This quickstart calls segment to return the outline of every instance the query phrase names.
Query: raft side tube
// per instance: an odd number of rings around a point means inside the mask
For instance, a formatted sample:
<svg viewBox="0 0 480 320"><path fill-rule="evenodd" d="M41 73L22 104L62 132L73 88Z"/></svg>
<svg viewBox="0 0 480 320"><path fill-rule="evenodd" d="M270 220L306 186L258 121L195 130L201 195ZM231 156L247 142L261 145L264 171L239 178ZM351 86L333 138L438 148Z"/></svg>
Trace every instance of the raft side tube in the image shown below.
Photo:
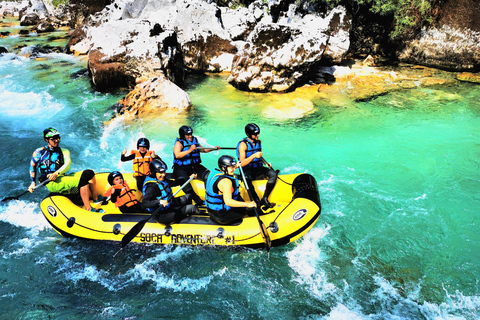
<svg viewBox="0 0 480 320"><path fill-rule="evenodd" d="M319 212L321 209L320 197L319 195L318 186L315 179L312 175L304 173L298 176L293 180L292 187L293 199L300 198L305 198L310 200L315 203L319 208Z"/></svg>

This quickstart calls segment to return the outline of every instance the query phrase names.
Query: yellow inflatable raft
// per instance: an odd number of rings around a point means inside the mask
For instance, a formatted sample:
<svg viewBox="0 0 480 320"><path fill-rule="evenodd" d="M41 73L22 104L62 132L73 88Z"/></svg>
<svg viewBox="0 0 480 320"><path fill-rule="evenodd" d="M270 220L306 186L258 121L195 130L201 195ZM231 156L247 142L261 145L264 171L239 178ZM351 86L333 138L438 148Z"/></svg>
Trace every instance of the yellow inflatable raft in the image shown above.
<svg viewBox="0 0 480 320"><path fill-rule="evenodd" d="M275 187L270 196L270 202L276 203L274 208L264 210L259 208L260 218L266 227L272 246L280 246L295 241L306 233L316 222L320 216L321 206L316 180L310 174L291 174L279 176ZM201 214L187 217L178 224L164 225L157 223L153 218L147 222L139 234L131 242L165 244L213 246L244 246L254 248L265 248L265 243L256 217L246 217L240 222L230 225L221 225L211 220L206 211L206 207L200 207ZM151 214L122 214L111 201L103 205L92 203L92 207L103 209L103 213L85 211L80 199L70 199L66 196L50 194L41 203L41 209L45 217L55 230L62 236L88 239L110 241L122 241L123 236L140 221L145 219ZM96 173L98 193L102 193L108 185L107 179L108 173ZM203 199L205 195L204 181L192 180L192 185L196 193ZM266 180L252 182L255 188L261 196L265 189ZM123 177L133 189L136 185L136 180L127 172ZM246 189L241 185L241 194L244 199L249 199ZM141 191L136 191L137 199L141 199ZM182 195L184 191L180 191L177 196Z"/></svg>

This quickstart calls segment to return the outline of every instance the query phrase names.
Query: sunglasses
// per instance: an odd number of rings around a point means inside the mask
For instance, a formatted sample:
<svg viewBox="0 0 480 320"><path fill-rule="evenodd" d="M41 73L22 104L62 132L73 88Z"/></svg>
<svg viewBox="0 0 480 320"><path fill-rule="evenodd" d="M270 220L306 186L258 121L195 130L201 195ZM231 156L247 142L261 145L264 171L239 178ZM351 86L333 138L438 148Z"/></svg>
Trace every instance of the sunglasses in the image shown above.
<svg viewBox="0 0 480 320"><path fill-rule="evenodd" d="M55 136L48 139L53 141L57 140L60 140L60 136Z"/></svg>

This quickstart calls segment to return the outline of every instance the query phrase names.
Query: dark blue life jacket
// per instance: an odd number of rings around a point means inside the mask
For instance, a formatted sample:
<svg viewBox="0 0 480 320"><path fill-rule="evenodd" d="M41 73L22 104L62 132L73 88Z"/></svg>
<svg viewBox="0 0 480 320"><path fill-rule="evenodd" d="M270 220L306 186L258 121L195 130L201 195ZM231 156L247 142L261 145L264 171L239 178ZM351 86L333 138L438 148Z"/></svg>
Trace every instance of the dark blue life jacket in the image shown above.
<svg viewBox="0 0 480 320"><path fill-rule="evenodd" d="M177 158L174 153L174 160L173 162L174 166L188 166L201 163L200 153L198 150L194 150L194 151L188 154L181 158ZM194 135L192 142L186 139L178 138L175 141L175 145L178 140L182 145L183 147L182 146L181 152L185 151L189 149L191 145L195 145L199 148L199 143L197 138Z"/></svg>
<svg viewBox="0 0 480 320"><path fill-rule="evenodd" d="M148 175L145 179L143 186L143 194L145 194L147 184L149 183L153 183L157 185L160 191L160 196L157 197L158 200L169 200L169 198L172 194L172 192L171 188L168 183L169 182L158 180L149 176ZM168 204L161 209L160 208L161 211L165 210L170 207L170 202L168 202ZM148 211L151 212L155 211L156 208L147 208Z"/></svg>
<svg viewBox="0 0 480 320"><path fill-rule="evenodd" d="M255 144L251 142L248 138L244 138L238 143L236 151L237 153L237 158L240 159L239 149L242 142L246 144L247 148L245 151L245 158L249 157L253 154L257 152L262 152L261 141L259 140L256 141ZM245 169L252 169L257 168L263 166L263 164L260 158L254 158L249 164L243 167Z"/></svg>
<svg viewBox="0 0 480 320"><path fill-rule="evenodd" d="M217 185L220 180L226 178L231 179L233 188L232 195L232 199L237 200L239 197L239 182L236 177L227 175L223 173L216 169L216 171L212 171L209 176L207 180L206 185L205 204L208 209L214 211L218 211L225 210L227 211L231 209L231 207L226 205L224 201L223 196L219 194ZM216 193L214 189L217 189Z"/></svg>

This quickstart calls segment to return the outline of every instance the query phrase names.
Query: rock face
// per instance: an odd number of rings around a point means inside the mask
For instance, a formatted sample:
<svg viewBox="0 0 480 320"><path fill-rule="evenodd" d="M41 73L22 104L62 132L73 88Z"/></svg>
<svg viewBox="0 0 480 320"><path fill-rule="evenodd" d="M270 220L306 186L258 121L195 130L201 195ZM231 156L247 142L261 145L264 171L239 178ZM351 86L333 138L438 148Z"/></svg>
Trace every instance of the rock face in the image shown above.
<svg viewBox="0 0 480 320"><path fill-rule="evenodd" d="M350 24L345 9L339 8L324 17L312 14L301 16L294 14L299 8L288 1L278 2L256 0L247 8L233 10L200 0L135 0L130 2L116 1L94 16L80 31L76 31L67 49L80 54L94 50L104 55L102 59L92 61L90 70L97 89L104 90L115 84L132 85L160 75L180 86L183 82L183 69L188 69L203 72L214 72L231 71L230 83L243 90L280 92L293 89L315 63L323 59L339 61L348 49ZM131 60L143 60L144 70L130 70L130 75L126 76L125 63ZM118 81L108 78L115 75L119 76ZM105 68L100 67L101 63L107 64Z"/></svg>
<svg viewBox="0 0 480 320"><path fill-rule="evenodd" d="M265 92L266 91L283 92L293 89L315 63L323 59L339 62L348 49L349 45L348 34L350 30L350 22L344 9L337 8L324 18L312 15L301 20L296 23L281 22L277 24L258 24L248 38L244 47L234 58L231 75L229 82L237 88L244 90Z"/></svg>
<svg viewBox="0 0 480 320"><path fill-rule="evenodd" d="M109 91L109 90L121 87L128 87L135 84L135 78L128 75L126 68L126 63L122 62L117 62L114 57L108 57L99 50L94 49L89 52L88 68L92 75L92 81L93 83L99 91Z"/></svg>
<svg viewBox="0 0 480 320"><path fill-rule="evenodd" d="M112 3L112 0L69 0L68 15L70 16L69 23L70 28L76 28L76 27L84 24L90 15L93 15L98 12L104 9L108 5Z"/></svg>
<svg viewBox="0 0 480 320"><path fill-rule="evenodd" d="M438 67L443 69L452 71L477 70L480 68L480 32L476 32L466 29L462 30L446 26L444 26L439 29L433 27L423 30L418 38L409 42L405 50L399 56L400 60L409 63L416 63L427 66Z"/></svg>
<svg viewBox="0 0 480 320"><path fill-rule="evenodd" d="M407 42L405 49L400 53L399 57L401 61L431 66L453 71L480 71L480 2L477 0L447 0L437 17L437 21L433 26L423 29L419 35L411 41Z"/></svg>
<svg viewBox="0 0 480 320"><path fill-rule="evenodd" d="M247 8L234 10L199 0L135 0L130 2L116 1L94 16L81 29L77 29L67 47L67 51L79 54L89 54L89 68L95 88L103 91L125 86L143 94L129 94L127 106L130 114L141 113L133 110L152 104L143 100L155 95L155 105L173 107L171 102L160 103L159 90L171 87L170 81L181 87L184 79L184 69L208 72L232 71L231 83L242 89L256 91L286 91L295 87L297 83L313 64L326 57L334 61L339 61L348 48L349 23L345 10L337 9L324 18L314 15L308 15L304 18L294 16L295 6L289 9L289 14L276 10L274 15L266 14L268 6L261 1L254 2ZM190 99L179 99L177 108L188 108Z"/></svg>

